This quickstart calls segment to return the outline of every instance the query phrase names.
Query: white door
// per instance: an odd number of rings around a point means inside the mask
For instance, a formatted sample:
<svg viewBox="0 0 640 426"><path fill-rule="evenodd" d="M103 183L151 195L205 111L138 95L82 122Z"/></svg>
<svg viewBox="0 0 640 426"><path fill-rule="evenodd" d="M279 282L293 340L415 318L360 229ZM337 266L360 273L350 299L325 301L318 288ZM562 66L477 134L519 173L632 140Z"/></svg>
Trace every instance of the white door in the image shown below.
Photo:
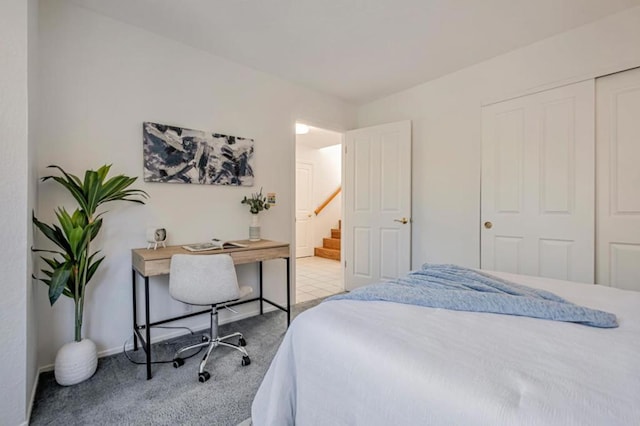
<svg viewBox="0 0 640 426"><path fill-rule="evenodd" d="M411 203L411 121L405 121L360 129L347 132L344 155L344 228L345 289L350 290L369 283L396 278L410 271Z"/></svg>
<svg viewBox="0 0 640 426"><path fill-rule="evenodd" d="M597 127L597 189L598 193L597 214L597 264L597 283L620 288L640 291L640 68L597 79L596 87L597 107L596 113Z"/></svg>
<svg viewBox="0 0 640 426"><path fill-rule="evenodd" d="M590 80L506 101L483 107L482 170L481 191L481 268L487 269L590 283L594 283L594 165L594 82Z"/></svg>
<svg viewBox="0 0 640 426"><path fill-rule="evenodd" d="M296 257L304 257L313 256L314 251L313 242L313 229L312 225L313 215L313 208L312 204L313 198L313 164L304 162L296 161Z"/></svg>

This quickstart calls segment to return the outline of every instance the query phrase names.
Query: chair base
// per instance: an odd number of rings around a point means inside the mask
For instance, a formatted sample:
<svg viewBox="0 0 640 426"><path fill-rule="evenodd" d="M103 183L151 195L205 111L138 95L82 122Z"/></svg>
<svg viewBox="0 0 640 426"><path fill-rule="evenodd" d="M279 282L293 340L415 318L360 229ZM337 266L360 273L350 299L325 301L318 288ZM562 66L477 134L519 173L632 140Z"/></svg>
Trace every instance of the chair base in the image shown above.
<svg viewBox="0 0 640 426"><path fill-rule="evenodd" d="M237 332L221 337L217 336L218 326L218 318L216 306L214 306L211 313L211 320L210 335L203 335L202 342L180 348L174 355L173 365L176 369L184 364L184 360L181 356L182 353L198 348L207 347L207 351L204 356L200 364L198 373L199 381L203 383L210 379L210 374L205 369L208 359L214 348L221 346L229 347L238 351L243 354L241 365L245 366L249 365L251 361L245 348L246 342L242 334ZM228 343L228 339L238 338L238 344Z"/></svg>

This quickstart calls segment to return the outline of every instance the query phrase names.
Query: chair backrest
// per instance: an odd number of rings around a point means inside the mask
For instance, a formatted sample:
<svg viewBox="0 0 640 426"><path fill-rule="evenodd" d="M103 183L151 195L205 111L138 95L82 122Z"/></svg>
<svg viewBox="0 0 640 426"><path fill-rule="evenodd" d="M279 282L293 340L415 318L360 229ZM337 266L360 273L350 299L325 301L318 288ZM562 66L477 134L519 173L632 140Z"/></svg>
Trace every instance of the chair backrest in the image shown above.
<svg viewBox="0 0 640 426"><path fill-rule="evenodd" d="M177 254L172 256L170 269L169 284L170 295L174 298L185 303L197 305L212 305L225 302L239 298L239 288L235 268L232 258L227 254L213 255L195 255Z"/></svg>

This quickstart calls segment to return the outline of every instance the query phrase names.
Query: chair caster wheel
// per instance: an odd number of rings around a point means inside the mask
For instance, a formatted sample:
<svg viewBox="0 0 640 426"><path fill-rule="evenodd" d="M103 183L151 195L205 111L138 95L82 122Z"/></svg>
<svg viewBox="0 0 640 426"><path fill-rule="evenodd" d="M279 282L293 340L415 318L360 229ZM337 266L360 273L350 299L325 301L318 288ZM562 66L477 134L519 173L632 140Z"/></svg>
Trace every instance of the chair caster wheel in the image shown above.
<svg viewBox="0 0 640 426"><path fill-rule="evenodd" d="M202 384L210 379L210 375L207 371L203 371L205 372L199 373L199 380Z"/></svg>
<svg viewBox="0 0 640 426"><path fill-rule="evenodd" d="M206 342L210 340L210 338L208 336L204 335L201 337L201 341L203 342Z"/></svg>
<svg viewBox="0 0 640 426"><path fill-rule="evenodd" d="M245 341L244 337L240 337L238 345L242 347L246 346L246 339Z"/></svg>
<svg viewBox="0 0 640 426"><path fill-rule="evenodd" d="M247 356L243 356L241 363L242 366L246 366L250 365L251 361L249 357Z"/></svg>
<svg viewBox="0 0 640 426"><path fill-rule="evenodd" d="M178 368L184 365L184 360L181 358L177 358L173 360L173 366L174 368Z"/></svg>

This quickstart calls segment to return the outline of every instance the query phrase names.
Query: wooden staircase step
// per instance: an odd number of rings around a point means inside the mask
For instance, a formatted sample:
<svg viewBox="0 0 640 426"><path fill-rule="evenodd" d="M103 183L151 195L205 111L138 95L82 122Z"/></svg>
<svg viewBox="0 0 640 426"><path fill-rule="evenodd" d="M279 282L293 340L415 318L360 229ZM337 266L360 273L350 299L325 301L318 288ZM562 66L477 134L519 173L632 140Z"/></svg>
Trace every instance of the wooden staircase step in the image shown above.
<svg viewBox="0 0 640 426"><path fill-rule="evenodd" d="M318 247L314 249L314 255L318 257L322 257L324 258L336 260L340 260L340 250L331 249L325 248L318 248Z"/></svg>
<svg viewBox="0 0 640 426"><path fill-rule="evenodd" d="M331 238L336 239L340 239L341 237L341 230L339 229L331 229Z"/></svg>
<svg viewBox="0 0 640 426"><path fill-rule="evenodd" d="M327 248L331 249L340 250L341 244L341 240L337 238L323 238L323 248Z"/></svg>

